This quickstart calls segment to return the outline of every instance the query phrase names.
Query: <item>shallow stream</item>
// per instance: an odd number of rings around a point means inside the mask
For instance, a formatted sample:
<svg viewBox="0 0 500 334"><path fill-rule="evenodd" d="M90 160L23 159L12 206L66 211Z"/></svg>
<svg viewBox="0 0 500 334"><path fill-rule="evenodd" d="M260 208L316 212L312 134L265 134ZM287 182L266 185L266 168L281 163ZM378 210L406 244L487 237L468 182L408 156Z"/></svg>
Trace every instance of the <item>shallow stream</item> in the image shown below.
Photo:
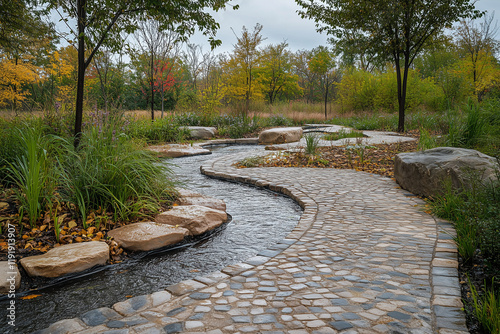
<svg viewBox="0 0 500 334"><path fill-rule="evenodd" d="M45 328L59 320L76 317L92 309L111 306L130 297L159 291L172 284L204 274L220 270L230 264L239 262L253 256L284 238L296 225L301 214L301 209L293 200L272 192L244 185L209 178L199 173L199 167L204 161L213 159L222 155L258 149L256 146L229 146L212 148L214 154L169 160L177 165L173 169L179 180L189 189L224 200L227 205L227 211L232 217L232 221L205 239L189 247L169 252L165 254L130 261L114 266L110 266L95 274L39 291L40 296L30 300L16 299L16 326L15 333L28 333ZM3 333L11 333L6 331L5 318L8 300L0 302L0 322Z"/></svg>

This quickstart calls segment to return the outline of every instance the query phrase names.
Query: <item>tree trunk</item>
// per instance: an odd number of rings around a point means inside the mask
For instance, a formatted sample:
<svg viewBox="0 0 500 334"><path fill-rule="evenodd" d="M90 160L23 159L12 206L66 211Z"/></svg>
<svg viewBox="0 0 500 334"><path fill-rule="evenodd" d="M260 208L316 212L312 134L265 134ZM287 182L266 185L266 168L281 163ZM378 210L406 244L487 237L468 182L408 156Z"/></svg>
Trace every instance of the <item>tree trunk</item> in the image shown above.
<svg viewBox="0 0 500 334"><path fill-rule="evenodd" d="M86 10L85 11L86 0L77 0L77 13L78 21L77 19L78 31L78 72L77 83L76 102L75 111L74 146L76 150L80 144L82 129L83 107L84 84L85 68L85 42L84 38L85 34Z"/></svg>
<svg viewBox="0 0 500 334"><path fill-rule="evenodd" d="M325 102L324 100L325 104L325 120L327 120L327 108L328 92L328 88L329 84L328 80L328 76L326 76L325 81Z"/></svg>
<svg viewBox="0 0 500 334"><path fill-rule="evenodd" d="M395 60L397 76L398 96L399 117L398 122L398 127L397 131L401 133L404 132L405 126L405 114L406 104L407 84L409 68L409 56L405 55L403 74L403 78L401 75L401 66L399 57L396 57Z"/></svg>
<svg viewBox="0 0 500 334"><path fill-rule="evenodd" d="M162 80L161 93L161 100L162 98L161 105L161 117L163 120L164 114L164 93L163 84L164 84Z"/></svg>
<svg viewBox="0 0 500 334"><path fill-rule="evenodd" d="M154 79L153 81L154 75L154 57L152 52L151 57L151 66L150 70L151 76L150 80L151 94L151 118L153 122L154 120Z"/></svg>

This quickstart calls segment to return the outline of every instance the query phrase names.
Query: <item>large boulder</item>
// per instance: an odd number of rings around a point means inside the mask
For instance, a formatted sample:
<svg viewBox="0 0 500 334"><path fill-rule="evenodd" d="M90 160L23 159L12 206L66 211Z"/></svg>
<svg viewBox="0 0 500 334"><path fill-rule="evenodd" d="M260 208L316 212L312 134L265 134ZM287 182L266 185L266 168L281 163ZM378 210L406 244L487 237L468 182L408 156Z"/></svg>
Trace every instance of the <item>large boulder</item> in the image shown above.
<svg viewBox="0 0 500 334"><path fill-rule="evenodd" d="M170 210L157 215L155 221L158 223L182 227L188 229L191 235L199 235L215 228L227 221L227 214L223 211L217 210L202 206L196 205L191 205L189 206L175 206Z"/></svg>
<svg viewBox="0 0 500 334"><path fill-rule="evenodd" d="M460 191L468 188L474 182L490 182L496 178L495 169L499 167L494 158L474 150L468 149L448 147L441 147L423 151L398 154L395 158L395 167L394 172L396 180L401 187L415 194L430 197L437 195L442 194L444 190L444 182L451 182L452 188Z"/></svg>
<svg viewBox="0 0 500 334"><path fill-rule="evenodd" d="M7 261L0 261L0 294L5 294L14 293L20 286L21 280L21 276L17 266L15 262L10 263Z"/></svg>
<svg viewBox="0 0 500 334"><path fill-rule="evenodd" d="M156 153L158 157L163 158L175 158L180 157L200 155L204 155L211 154L211 151L196 145L180 144L168 144L170 145L149 146L147 149Z"/></svg>
<svg viewBox="0 0 500 334"><path fill-rule="evenodd" d="M275 128L262 131L259 135L259 144L281 144L285 143L296 142L300 140L304 130L300 127L287 127L285 128Z"/></svg>
<svg viewBox="0 0 500 334"><path fill-rule="evenodd" d="M52 249L44 254L22 258L20 262L23 267L30 276L57 277L67 274L83 271L97 265L105 265L109 258L109 247L105 242L94 241L90 242L63 245Z"/></svg>
<svg viewBox="0 0 500 334"><path fill-rule="evenodd" d="M109 231L108 236L113 237L118 244L125 249L133 251L147 251L160 248L181 242L189 232L187 229L153 222L141 222L128 225Z"/></svg>
<svg viewBox="0 0 500 334"><path fill-rule="evenodd" d="M212 138L216 135L217 131L215 127L210 127L190 126L186 126L184 127L180 127L180 129L184 129L188 130L192 139L208 139Z"/></svg>
<svg viewBox="0 0 500 334"><path fill-rule="evenodd" d="M222 200L200 194L186 189L183 189L179 191L180 196L176 202L176 204L183 206L186 205L196 205L203 206L214 209L222 211L226 211L226 203Z"/></svg>

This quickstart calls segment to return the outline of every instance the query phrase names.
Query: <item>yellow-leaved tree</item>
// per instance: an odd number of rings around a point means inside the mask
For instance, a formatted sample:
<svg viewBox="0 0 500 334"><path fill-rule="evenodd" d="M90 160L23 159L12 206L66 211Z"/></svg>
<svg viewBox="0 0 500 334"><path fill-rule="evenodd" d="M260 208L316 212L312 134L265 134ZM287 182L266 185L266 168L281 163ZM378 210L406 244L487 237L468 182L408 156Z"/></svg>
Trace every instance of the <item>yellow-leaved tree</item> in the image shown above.
<svg viewBox="0 0 500 334"><path fill-rule="evenodd" d="M29 94L29 90L25 89L25 85L35 82L38 78L38 68L31 63L9 58L4 55L0 55L0 107L10 106L14 110L25 100Z"/></svg>
<svg viewBox="0 0 500 334"><path fill-rule="evenodd" d="M250 32L243 26L242 36L237 38L238 43L234 46L234 50L230 57L222 62L223 73L221 78L226 89L226 96L230 101L245 100L245 113L248 115L250 100L259 99L263 97L261 84L256 78L255 73L259 58L259 52L258 47L264 39L261 34L262 25L258 24L254 28L253 32Z"/></svg>

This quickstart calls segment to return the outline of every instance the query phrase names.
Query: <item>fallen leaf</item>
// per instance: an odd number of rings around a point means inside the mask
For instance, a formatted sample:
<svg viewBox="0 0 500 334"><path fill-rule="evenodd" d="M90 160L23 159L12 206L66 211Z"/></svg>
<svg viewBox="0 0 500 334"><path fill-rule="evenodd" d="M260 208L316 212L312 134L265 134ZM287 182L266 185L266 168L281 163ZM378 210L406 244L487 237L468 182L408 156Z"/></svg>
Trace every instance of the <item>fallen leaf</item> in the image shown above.
<svg viewBox="0 0 500 334"><path fill-rule="evenodd" d="M69 229L73 228L77 226L77 223L73 220L71 220L68 224Z"/></svg>
<svg viewBox="0 0 500 334"><path fill-rule="evenodd" d="M42 296L41 294L34 294L30 295L21 297L19 298L23 300L28 300L36 298Z"/></svg>
<svg viewBox="0 0 500 334"><path fill-rule="evenodd" d="M40 231L44 231L46 229L48 225L43 225L40 227Z"/></svg>

